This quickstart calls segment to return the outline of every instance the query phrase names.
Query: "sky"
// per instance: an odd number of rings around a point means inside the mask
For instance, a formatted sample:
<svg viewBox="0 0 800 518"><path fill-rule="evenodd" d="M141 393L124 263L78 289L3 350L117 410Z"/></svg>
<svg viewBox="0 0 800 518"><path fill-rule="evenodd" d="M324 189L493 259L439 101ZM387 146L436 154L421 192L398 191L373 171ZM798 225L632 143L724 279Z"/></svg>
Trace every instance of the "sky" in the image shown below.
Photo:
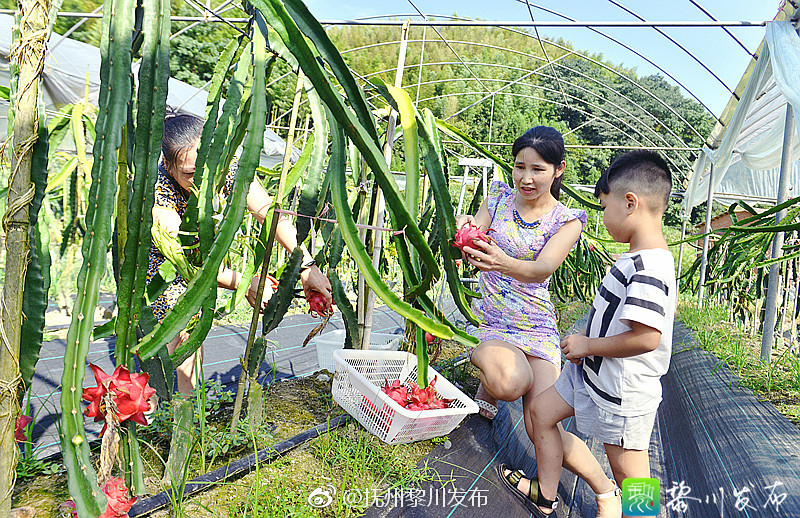
<svg viewBox="0 0 800 518"><path fill-rule="evenodd" d="M645 56L671 74L706 105L718 117L732 95L722 83L734 90L747 66L750 56L736 41L721 28L660 28L679 42L720 78L721 82L654 28L634 28L597 28L602 32L621 41ZM319 20L347 20L375 16L392 16L406 18L417 13L415 6L426 15L457 15L472 18L507 21L518 20L531 21L526 0L463 0L457 1L441 0L305 0L309 8ZM545 38L561 38L571 41L575 48L601 54L610 62L636 68L640 75L665 74L630 51L587 28L540 28L539 32ZM544 7L581 21L636 21L635 17L608 0L529 0L535 20L565 20L536 6ZM780 5L780 0L693 0L695 4L701 6L720 21L764 21L773 19ZM707 16L690 0L614 0L649 21L710 21ZM765 27L728 28L752 53L764 38Z"/></svg>

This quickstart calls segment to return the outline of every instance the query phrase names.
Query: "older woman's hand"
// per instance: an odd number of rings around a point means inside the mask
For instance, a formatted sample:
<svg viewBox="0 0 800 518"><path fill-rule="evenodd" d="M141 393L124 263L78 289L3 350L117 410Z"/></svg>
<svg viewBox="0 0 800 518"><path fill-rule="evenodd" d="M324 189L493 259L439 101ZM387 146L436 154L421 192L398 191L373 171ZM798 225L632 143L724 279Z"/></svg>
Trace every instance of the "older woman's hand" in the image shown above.
<svg viewBox="0 0 800 518"><path fill-rule="evenodd" d="M326 300L326 310L330 310L333 302L332 293L332 288L329 279L320 271L319 267L315 265L302 271L300 276L305 296L308 300L314 291L318 292L324 296Z"/></svg>
<svg viewBox="0 0 800 518"><path fill-rule="evenodd" d="M245 297L250 305L254 308L258 308L259 312L263 312L265 309L268 302L273 294L273 289L268 279L265 284L260 303L257 299L257 294L260 277L257 275L253 277Z"/></svg>
<svg viewBox="0 0 800 518"><path fill-rule="evenodd" d="M474 239L472 247L466 245L463 249L466 260L473 266L482 271L507 271L510 258L498 245L493 242L486 242L479 239Z"/></svg>

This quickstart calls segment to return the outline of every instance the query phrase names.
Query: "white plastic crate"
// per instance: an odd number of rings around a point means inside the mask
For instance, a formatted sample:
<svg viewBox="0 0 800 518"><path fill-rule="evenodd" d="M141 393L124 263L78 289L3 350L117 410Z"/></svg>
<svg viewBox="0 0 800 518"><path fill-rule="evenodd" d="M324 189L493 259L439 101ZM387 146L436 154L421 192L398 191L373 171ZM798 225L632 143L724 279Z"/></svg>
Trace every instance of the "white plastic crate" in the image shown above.
<svg viewBox="0 0 800 518"><path fill-rule="evenodd" d="M335 371L336 364L333 357L333 352L338 349L343 349L345 340L345 330L334 330L316 336L312 340L316 347L318 363L320 369L326 369L331 372ZM376 333L372 332L370 336L370 350L393 351L398 349L402 334Z"/></svg>
<svg viewBox="0 0 800 518"><path fill-rule="evenodd" d="M332 398L370 432L388 444L399 444L428 439L448 434L469 414L478 412L478 406L461 391L429 366L428 375L429 382L436 376L435 392L441 397L453 400L447 409L415 411L404 408L381 391L381 386L387 381L399 380L404 384L417 379L417 357L411 353L356 350L336 350L334 354L336 369L332 387Z"/></svg>

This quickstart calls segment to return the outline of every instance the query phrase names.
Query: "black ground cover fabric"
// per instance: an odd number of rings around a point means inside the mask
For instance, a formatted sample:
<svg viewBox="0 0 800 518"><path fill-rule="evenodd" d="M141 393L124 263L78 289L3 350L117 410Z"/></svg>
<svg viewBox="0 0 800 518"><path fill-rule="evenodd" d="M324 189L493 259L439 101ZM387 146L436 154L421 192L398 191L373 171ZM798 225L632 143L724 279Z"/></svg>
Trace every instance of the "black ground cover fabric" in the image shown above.
<svg viewBox="0 0 800 518"><path fill-rule="evenodd" d="M800 431L766 402L761 402L748 390L740 387L728 369L713 356L700 350L693 333L677 322L674 334L674 352L668 374L662 378L663 397L650 444L651 475L661 483L661 517L800 517ZM505 489L495 471L497 464L504 463L531 474L535 473L535 456L522 419L521 401L501 404L498 415L491 424L476 415L471 416L449 436L450 444L440 444L422 463L438 472L438 480L403 493L394 491L367 511L369 518L399 517L462 517L483 516L501 518L530 517L531 513ZM597 511L591 488L567 471L563 471L559 491L560 506L555 513L559 517L594 517ZM602 445L590 438L587 443L607 472L611 474ZM562 424L575 434L574 420L568 419Z"/></svg>

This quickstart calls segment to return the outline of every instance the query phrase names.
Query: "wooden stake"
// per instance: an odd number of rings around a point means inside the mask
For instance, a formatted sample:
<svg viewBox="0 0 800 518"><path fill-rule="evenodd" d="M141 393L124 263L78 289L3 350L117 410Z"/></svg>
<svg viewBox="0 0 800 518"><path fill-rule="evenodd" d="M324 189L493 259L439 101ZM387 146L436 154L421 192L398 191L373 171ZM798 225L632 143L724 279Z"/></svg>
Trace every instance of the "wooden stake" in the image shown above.
<svg viewBox="0 0 800 518"><path fill-rule="evenodd" d="M264 257L256 297L257 304L253 311L253 315L250 326L247 344L242 365L242 373L239 380L230 430L234 433L240 414L244 392L250 377L256 373L247 373L247 368L255 337L260 315L260 304L269 270L270 259L275 238L279 215L277 211L280 207L283 198L287 175L291 162L291 156L294 140L294 134L301 95L303 90L305 77L301 69L298 73L295 93L290 121L289 132L287 136L282 169L277 192L271 207L272 217L270 229L265 247Z"/></svg>
<svg viewBox="0 0 800 518"><path fill-rule="evenodd" d="M366 286L367 296L367 302L364 327L361 338L362 349L369 349L375 299L375 293ZM402 84L402 79L404 68L408 37L409 23L407 22L402 25L400 47L394 87L400 88ZM386 142L384 146L384 154L387 164L391 165L391 161L397 118L397 114L392 108L390 110ZM372 255L374 268L378 271L382 249L382 231L376 230L374 234L374 246ZM377 227L383 227L383 222L385 215L385 203L382 191L378 191L377 209L375 219L372 224Z"/></svg>
<svg viewBox="0 0 800 518"><path fill-rule="evenodd" d="M8 189L7 209L3 219L6 255L5 274L0 317L0 516L9 516L19 450L14 437L17 420L20 413L19 388L22 381L19 367L23 290L29 257L29 209L35 190L31 182L31 168L34 146L38 139L39 120L38 99L48 32L49 0L20 0L19 5L19 37L11 51L12 66L18 69L18 88L15 96L11 172Z"/></svg>

